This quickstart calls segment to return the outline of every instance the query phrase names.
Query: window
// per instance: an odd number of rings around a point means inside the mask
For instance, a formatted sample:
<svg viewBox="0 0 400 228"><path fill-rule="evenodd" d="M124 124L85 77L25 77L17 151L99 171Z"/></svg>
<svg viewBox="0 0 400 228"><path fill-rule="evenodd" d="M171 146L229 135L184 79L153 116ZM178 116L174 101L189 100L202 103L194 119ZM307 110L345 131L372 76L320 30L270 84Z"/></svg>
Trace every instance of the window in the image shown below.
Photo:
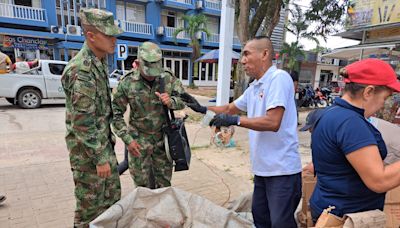
<svg viewBox="0 0 400 228"><path fill-rule="evenodd" d="M219 34L219 22L218 18L212 17L208 17L207 20L207 28L210 33Z"/></svg>
<svg viewBox="0 0 400 228"><path fill-rule="evenodd" d="M126 7L125 9L125 4L122 2L117 2L117 19L130 22L145 23L145 6L143 5L130 3L126 3Z"/></svg>
<svg viewBox="0 0 400 228"><path fill-rule="evenodd" d="M162 25L165 26L170 27L179 28L184 26L184 22L182 18L183 14L178 12L163 10L162 13Z"/></svg>
<svg viewBox="0 0 400 228"><path fill-rule="evenodd" d="M66 66L65 64L61 64L49 63L49 69L51 73L51 74L55 75L59 75L61 76L64 70L64 69Z"/></svg>

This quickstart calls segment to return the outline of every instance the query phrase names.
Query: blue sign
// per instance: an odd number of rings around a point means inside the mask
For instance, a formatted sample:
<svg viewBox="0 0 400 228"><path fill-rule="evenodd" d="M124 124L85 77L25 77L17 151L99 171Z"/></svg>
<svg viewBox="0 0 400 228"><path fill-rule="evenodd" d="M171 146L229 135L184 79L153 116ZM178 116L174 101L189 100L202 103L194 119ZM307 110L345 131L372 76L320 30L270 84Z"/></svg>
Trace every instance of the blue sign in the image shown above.
<svg viewBox="0 0 400 228"><path fill-rule="evenodd" d="M8 36L4 36L3 45L5 47L17 48L27 50L47 50L48 48L48 44L47 40L38 38L22 37Z"/></svg>

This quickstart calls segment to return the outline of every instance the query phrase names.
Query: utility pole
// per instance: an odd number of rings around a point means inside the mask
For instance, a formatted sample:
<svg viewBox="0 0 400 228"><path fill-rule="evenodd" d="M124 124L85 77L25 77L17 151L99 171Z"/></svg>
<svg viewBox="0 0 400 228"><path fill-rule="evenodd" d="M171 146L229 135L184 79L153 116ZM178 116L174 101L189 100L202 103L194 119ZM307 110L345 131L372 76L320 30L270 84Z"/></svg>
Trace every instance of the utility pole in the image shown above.
<svg viewBox="0 0 400 228"><path fill-rule="evenodd" d="M224 105L229 103L230 83L231 74L232 54L233 35L234 25L234 20L235 4L234 0L222 0L222 6L220 26L219 52L218 73L217 96L216 105L219 106Z"/></svg>

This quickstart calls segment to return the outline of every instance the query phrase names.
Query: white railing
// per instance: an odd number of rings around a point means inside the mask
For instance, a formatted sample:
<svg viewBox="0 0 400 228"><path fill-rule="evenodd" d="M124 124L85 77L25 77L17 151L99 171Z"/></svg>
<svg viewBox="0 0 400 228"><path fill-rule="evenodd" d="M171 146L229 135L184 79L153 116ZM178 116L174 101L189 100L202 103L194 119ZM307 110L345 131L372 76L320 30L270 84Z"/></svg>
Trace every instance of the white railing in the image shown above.
<svg viewBox="0 0 400 228"><path fill-rule="evenodd" d="M240 47L241 43L240 40L238 36L234 36L233 39L233 44L235 45L239 45Z"/></svg>
<svg viewBox="0 0 400 228"><path fill-rule="evenodd" d="M151 24L140 23L124 21L122 20L120 21L121 27L125 32L137 33L138 34L152 35L153 31L153 28Z"/></svg>
<svg viewBox="0 0 400 228"><path fill-rule="evenodd" d="M186 4L192 5L190 4L192 4L192 0L171 0L169 1L176 2Z"/></svg>
<svg viewBox="0 0 400 228"><path fill-rule="evenodd" d="M0 17L4 17L21 19L26 20L40 21L45 22L46 20L46 10L41 8L37 8L8 4L0 3Z"/></svg>
<svg viewBox="0 0 400 228"><path fill-rule="evenodd" d="M174 35L174 33L177 29L178 28L170 27L165 27L165 33L166 37L174 38L173 33ZM181 39L185 39L190 40L190 36L184 31L180 32L176 37L176 38Z"/></svg>
<svg viewBox="0 0 400 228"><path fill-rule="evenodd" d="M222 6L221 0L205 0L205 7L209 9L220 10L221 10Z"/></svg>
<svg viewBox="0 0 400 228"><path fill-rule="evenodd" d="M207 36L206 34L206 42L219 43L219 34L217 34L211 33L210 36Z"/></svg>

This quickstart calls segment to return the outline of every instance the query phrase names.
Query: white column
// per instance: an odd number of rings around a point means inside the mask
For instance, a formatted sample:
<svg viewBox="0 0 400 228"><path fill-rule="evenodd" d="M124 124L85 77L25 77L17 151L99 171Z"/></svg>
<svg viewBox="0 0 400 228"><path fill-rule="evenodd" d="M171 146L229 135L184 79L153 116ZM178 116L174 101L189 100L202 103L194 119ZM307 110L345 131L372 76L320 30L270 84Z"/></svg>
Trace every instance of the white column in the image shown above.
<svg viewBox="0 0 400 228"><path fill-rule="evenodd" d="M234 4L234 0L222 0L222 7L220 23L219 52L218 82L217 85L217 96L216 105L219 106L224 105L229 103L230 81L231 75L232 53L233 34L234 26L234 14L235 10Z"/></svg>

